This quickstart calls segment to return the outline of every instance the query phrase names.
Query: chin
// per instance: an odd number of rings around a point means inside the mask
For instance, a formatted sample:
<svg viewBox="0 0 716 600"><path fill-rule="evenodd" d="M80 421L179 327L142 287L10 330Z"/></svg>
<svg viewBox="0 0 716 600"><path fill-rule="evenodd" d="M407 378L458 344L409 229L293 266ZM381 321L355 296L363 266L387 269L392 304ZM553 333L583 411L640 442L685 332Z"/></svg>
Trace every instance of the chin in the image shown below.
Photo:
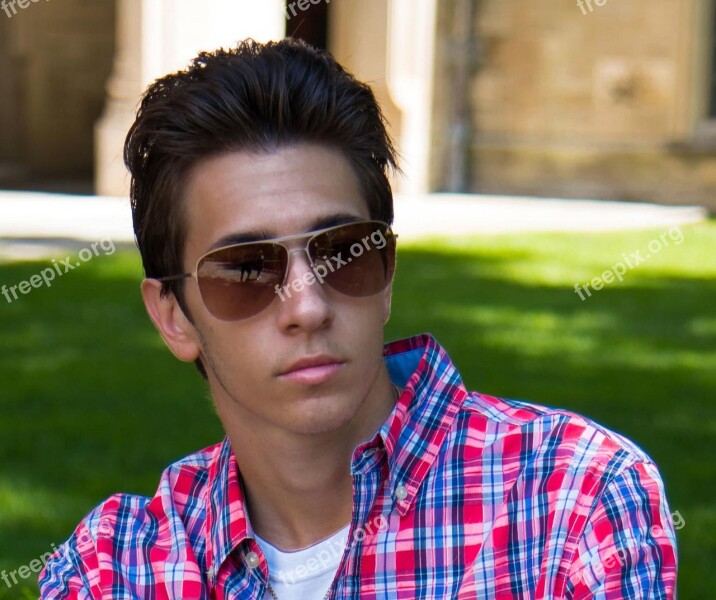
<svg viewBox="0 0 716 600"><path fill-rule="evenodd" d="M351 423L359 409L359 405L353 404L341 405L331 398L326 398L319 401L312 401L307 405L297 408L297 414L287 423L286 428L298 434L307 435L323 434L340 430Z"/></svg>

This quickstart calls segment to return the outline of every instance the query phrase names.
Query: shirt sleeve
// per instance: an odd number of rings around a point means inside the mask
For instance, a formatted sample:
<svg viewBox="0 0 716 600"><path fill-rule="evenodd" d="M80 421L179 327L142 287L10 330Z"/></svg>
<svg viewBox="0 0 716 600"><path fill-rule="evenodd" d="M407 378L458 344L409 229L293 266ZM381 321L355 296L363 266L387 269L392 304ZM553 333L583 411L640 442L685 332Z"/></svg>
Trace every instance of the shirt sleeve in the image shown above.
<svg viewBox="0 0 716 600"><path fill-rule="evenodd" d="M96 597L91 592L90 576L96 566L96 557L93 552L87 552L92 546L90 532L83 521L77 528L71 538L60 547L48 560L39 577L40 600L90 600Z"/></svg>
<svg viewBox="0 0 716 600"><path fill-rule="evenodd" d="M662 480L655 465L649 462L638 462L623 471L606 486L589 518L578 544L576 555L571 567L566 596L571 600L622 600L647 599L674 600L676 596L677 552L674 525L668 505Z"/></svg>

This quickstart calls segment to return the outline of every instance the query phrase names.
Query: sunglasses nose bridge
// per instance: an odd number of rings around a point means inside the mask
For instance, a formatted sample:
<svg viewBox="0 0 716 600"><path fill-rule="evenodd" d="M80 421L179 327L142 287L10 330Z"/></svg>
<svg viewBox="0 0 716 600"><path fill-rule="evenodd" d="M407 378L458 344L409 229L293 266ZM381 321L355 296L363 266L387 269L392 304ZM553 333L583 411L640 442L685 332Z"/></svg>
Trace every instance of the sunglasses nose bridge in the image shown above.
<svg viewBox="0 0 716 600"><path fill-rule="evenodd" d="M309 270L314 268L314 263L310 255L308 248L304 246L305 247L286 248L287 256L286 271L284 279L287 279L292 267L292 255L297 253L305 255Z"/></svg>
<svg viewBox="0 0 716 600"><path fill-rule="evenodd" d="M297 248L289 249L287 247L287 252L289 256L296 253L303 253L305 254L309 264L310 266L313 262L310 256L310 254L307 247L295 247Z"/></svg>

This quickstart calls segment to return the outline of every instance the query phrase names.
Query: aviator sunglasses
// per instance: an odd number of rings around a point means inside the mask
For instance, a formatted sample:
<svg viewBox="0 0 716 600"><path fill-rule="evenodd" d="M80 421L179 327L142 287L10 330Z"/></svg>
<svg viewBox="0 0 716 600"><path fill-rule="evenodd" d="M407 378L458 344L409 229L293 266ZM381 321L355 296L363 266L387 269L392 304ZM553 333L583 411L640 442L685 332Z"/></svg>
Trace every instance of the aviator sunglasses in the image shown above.
<svg viewBox="0 0 716 600"><path fill-rule="evenodd" d="M384 290L392 278L395 266L396 235L391 230L390 225L380 221L368 220L344 224L316 231L263 241L248 242L222 247L211 251L200 257L193 272L157 278L161 282L193 278L197 281L201 298L209 313L219 320L232 321L248 318L266 309L277 295L290 297L292 286L286 287L290 253L302 251L306 253L316 283L326 283L339 293L353 297L372 296ZM306 239L305 247L290 250L284 242ZM304 285L310 284L303 277Z"/></svg>

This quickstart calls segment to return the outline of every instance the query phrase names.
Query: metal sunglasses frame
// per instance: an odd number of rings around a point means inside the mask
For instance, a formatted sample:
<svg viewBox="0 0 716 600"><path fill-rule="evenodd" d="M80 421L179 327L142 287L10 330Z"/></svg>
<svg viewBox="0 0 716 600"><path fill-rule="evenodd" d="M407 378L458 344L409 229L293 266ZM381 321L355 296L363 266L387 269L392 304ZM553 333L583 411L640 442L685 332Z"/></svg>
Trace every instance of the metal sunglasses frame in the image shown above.
<svg viewBox="0 0 716 600"><path fill-rule="evenodd" d="M385 237L395 240L399 235L394 233L390 224L377 220L363 220L344 223L315 231L276 238L238 243L220 247L212 250L198 258L193 272L167 276L152 278L161 282L167 282L191 278L195 280L200 290L198 273L199 265L210 255L232 248L254 245L267 244L273 244L281 246L286 250L289 258L292 253L304 251L311 268L316 268L309 251L309 245L314 238L330 231L354 225L362 225L373 224L382 226L386 228ZM290 249L283 242L306 239L306 243L303 247ZM290 262L287 261L286 268L281 285L284 285L290 269ZM260 273L257 278L260 278Z"/></svg>

